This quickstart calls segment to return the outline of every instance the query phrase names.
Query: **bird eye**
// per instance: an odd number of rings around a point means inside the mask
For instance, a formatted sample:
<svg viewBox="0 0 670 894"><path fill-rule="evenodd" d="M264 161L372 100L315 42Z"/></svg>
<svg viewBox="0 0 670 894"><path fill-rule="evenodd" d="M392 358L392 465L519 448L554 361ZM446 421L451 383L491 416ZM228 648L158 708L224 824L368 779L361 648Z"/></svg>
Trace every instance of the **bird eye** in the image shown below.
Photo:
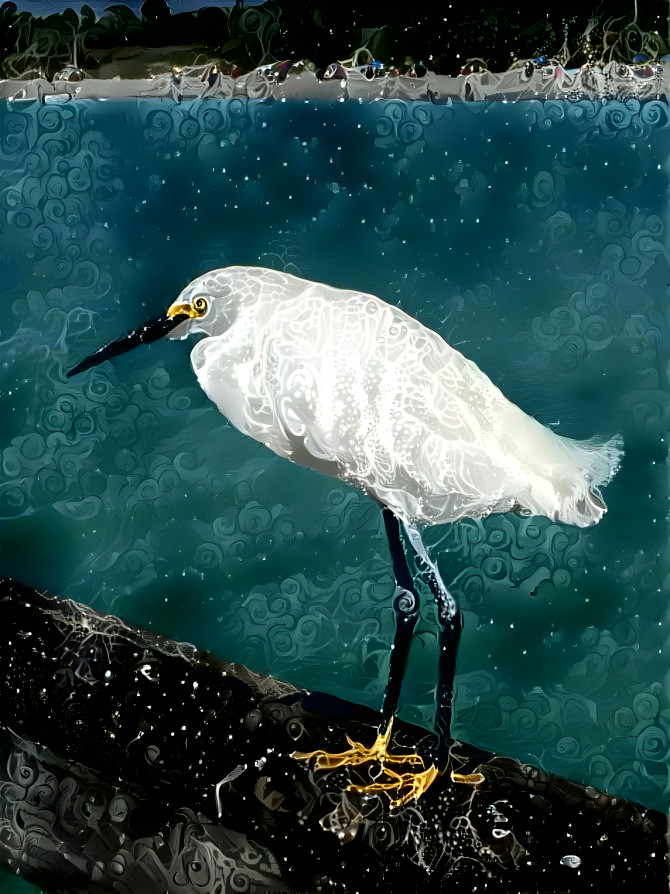
<svg viewBox="0 0 670 894"><path fill-rule="evenodd" d="M208 306L207 300L203 297L197 297L192 303L193 308L199 316L203 315L207 312Z"/></svg>

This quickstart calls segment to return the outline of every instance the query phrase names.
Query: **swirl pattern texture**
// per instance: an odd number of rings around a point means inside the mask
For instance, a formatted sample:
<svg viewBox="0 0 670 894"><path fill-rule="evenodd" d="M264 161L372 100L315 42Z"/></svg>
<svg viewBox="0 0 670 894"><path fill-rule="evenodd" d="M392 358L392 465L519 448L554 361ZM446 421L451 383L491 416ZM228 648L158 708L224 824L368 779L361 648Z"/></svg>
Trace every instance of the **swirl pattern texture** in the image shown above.
<svg viewBox="0 0 670 894"><path fill-rule="evenodd" d="M375 296L415 318L474 362L514 404L562 437L578 440L622 432L627 455L606 493L608 513L597 526L578 528L555 519L509 513L431 526L425 535L443 578L459 599L466 619L458 668L455 731L463 739L667 811L669 783L670 701L667 694L668 483L669 359L667 103L650 99L441 103L381 96L376 103L340 102L335 98L291 100L268 86L258 96L107 101L69 97L17 98L0 106L0 340L3 352L0 373L0 572L52 593L60 593L284 679L379 707L393 634L394 579L377 505L344 482L288 463L230 426L203 393L188 366L188 345L160 342L68 381L63 372L102 343L160 312L195 278L226 265L256 266ZM400 715L430 726L438 646L433 606L426 598L416 632Z"/></svg>

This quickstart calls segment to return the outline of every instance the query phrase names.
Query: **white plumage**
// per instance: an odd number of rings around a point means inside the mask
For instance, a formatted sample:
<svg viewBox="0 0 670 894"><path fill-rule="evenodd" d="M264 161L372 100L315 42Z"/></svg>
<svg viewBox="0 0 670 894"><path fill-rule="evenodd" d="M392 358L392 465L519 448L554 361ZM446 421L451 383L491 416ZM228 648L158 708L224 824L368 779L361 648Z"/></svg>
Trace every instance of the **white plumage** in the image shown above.
<svg viewBox="0 0 670 894"><path fill-rule="evenodd" d="M560 437L512 404L477 366L412 317L372 295L330 287L264 268L229 267L207 273L191 282L168 311L175 316L187 307L192 317L176 326L170 337L179 338L200 330L209 336L196 344L190 356L201 387L235 427L284 457L357 485L409 523L440 523L515 509L581 526L596 523L607 510L597 488L614 475L621 457L621 439L580 441ZM206 313L193 315L198 297L206 298Z"/></svg>

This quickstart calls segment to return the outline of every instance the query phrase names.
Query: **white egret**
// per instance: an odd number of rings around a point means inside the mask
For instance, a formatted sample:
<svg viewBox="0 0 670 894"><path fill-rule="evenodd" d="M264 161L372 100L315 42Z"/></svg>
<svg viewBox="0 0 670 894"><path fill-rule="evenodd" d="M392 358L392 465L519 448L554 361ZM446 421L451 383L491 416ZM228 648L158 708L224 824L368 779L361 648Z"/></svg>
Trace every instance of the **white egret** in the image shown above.
<svg viewBox="0 0 670 894"><path fill-rule="evenodd" d="M191 281L164 315L94 353L67 373L73 375L150 340L205 334L191 352L192 364L202 389L234 426L283 457L358 486L382 505L401 597L397 602L399 626L383 710L385 722L372 748L355 745L341 756L317 752L317 766L328 767L377 759L385 765L422 762L416 755L400 757L387 752L409 640L416 620L416 594L400 542L399 519L437 601L441 625L442 672L438 684L438 753L443 757L449 733L456 642L461 628L458 608L424 549L418 527L514 510L584 526L598 522L607 509L597 488L611 479L621 458L621 439L576 441L559 436L512 404L476 365L411 316L371 295L312 282L274 270L251 267L229 267L209 272ZM367 789L410 788L397 804L419 794L437 772L432 766L418 774L397 774L387 766L387 780Z"/></svg>

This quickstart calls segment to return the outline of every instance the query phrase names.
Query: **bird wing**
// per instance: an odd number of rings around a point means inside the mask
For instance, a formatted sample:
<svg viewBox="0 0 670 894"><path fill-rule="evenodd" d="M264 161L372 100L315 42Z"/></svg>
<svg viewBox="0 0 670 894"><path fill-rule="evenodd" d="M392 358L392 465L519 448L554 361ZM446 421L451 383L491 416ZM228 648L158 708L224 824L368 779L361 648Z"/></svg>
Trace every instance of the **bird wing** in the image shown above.
<svg viewBox="0 0 670 894"><path fill-rule="evenodd" d="M194 348L191 358L201 386L235 427L271 448L276 454L358 485L409 522L443 522L508 510L517 503L531 511L587 525L602 515L603 507L590 508L590 483L605 480L599 469L612 470L617 449L606 450L561 439L507 400L482 370L421 323L373 296L338 289L286 276L265 277L255 299L239 313L225 334L204 339Z"/></svg>

